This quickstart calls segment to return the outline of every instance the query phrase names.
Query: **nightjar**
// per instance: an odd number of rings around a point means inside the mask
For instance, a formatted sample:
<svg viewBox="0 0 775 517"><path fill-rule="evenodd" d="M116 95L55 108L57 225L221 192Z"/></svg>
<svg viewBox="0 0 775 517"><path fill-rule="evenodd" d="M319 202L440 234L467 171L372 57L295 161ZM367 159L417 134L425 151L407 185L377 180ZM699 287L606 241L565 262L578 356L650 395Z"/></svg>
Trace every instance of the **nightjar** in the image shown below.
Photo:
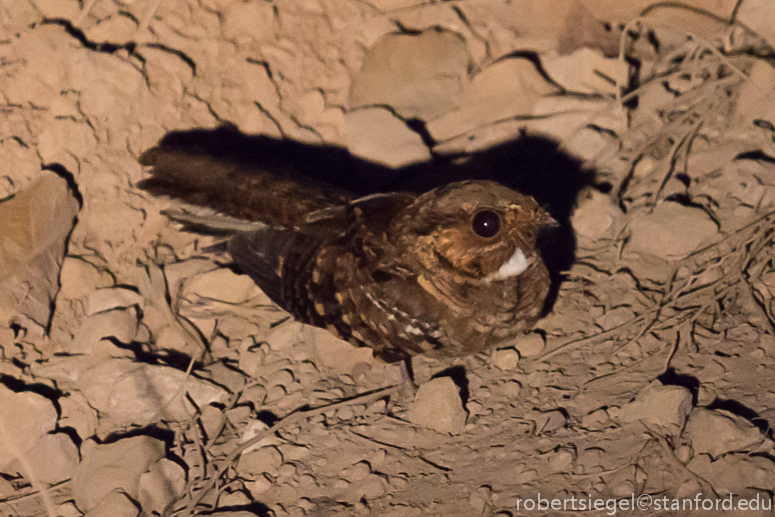
<svg viewBox="0 0 775 517"><path fill-rule="evenodd" d="M272 300L302 322L318 326L355 345L372 347L376 356L390 363L421 353L433 357L460 356L487 351L530 329L540 316L551 280L536 245L537 235L554 220L534 199L494 182L482 180L454 182L419 195L399 192L380 193L359 197L295 174L277 163L249 164L165 146L163 142L142 155L139 162L152 168L152 175L137 185L155 195L167 195L195 207L206 207L209 211L194 209L168 211L168 215L191 229L231 234L227 248L233 260Z"/></svg>

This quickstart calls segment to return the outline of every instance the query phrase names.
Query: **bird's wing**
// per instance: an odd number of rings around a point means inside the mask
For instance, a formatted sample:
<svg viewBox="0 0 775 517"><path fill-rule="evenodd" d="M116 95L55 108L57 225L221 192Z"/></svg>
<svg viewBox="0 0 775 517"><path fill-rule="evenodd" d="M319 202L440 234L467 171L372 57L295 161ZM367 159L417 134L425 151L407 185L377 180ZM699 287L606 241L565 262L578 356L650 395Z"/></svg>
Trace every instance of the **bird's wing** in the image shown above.
<svg viewBox="0 0 775 517"><path fill-rule="evenodd" d="M414 195L394 194L380 194L356 200L346 205L328 207L309 213L299 227L285 228L267 225L252 231L236 233L229 242L228 249L234 261L272 300L302 321L322 326L329 325L329 319L316 303L327 305L329 315L334 313L336 284L334 275L346 271L345 282L362 282L370 269L380 261L381 246L366 246L375 239L384 241L384 234L395 213L414 200ZM373 253L367 257L363 254Z"/></svg>
<svg viewBox="0 0 775 517"><path fill-rule="evenodd" d="M231 238L228 244L228 251L236 265L255 282L273 302L284 308L303 321L314 323L303 318L302 309L295 298L289 295L288 288L291 284L306 283L311 262L323 243L324 239L293 230L268 226L251 232L238 233Z"/></svg>
<svg viewBox="0 0 775 517"><path fill-rule="evenodd" d="M445 307L437 302L418 282L418 277L402 267L383 267L372 272L370 280L359 286L353 286L348 289L346 298L352 299L365 319L380 323L376 325L367 325L369 329L365 333L374 344L373 347L378 355L387 360L396 360L391 358L430 352L441 347L444 336L441 322L446 318Z"/></svg>

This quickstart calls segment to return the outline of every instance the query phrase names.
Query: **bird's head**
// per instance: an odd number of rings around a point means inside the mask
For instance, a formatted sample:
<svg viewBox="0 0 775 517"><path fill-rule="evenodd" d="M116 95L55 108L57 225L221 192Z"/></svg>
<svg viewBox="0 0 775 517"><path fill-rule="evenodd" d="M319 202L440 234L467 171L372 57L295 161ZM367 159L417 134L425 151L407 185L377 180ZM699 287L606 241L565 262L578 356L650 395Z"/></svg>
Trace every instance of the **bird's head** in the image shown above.
<svg viewBox="0 0 775 517"><path fill-rule="evenodd" d="M492 181L463 181L437 188L420 196L393 220L390 233L398 246L407 253L413 254L424 268L430 271L446 269L468 281L498 281L519 275L540 258L536 249L536 239L542 229L556 224L549 214L532 198Z"/></svg>

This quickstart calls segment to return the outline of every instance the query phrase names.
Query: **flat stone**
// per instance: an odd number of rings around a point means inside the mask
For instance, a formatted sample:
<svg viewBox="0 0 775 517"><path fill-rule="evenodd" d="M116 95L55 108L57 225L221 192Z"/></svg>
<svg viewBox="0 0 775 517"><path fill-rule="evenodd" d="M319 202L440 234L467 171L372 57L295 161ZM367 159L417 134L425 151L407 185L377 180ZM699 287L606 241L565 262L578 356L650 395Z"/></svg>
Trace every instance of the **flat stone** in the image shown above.
<svg viewBox="0 0 775 517"><path fill-rule="evenodd" d="M184 290L187 296L193 294L205 298L236 304L243 302L258 294L258 288L248 275L239 275L226 268L222 268L197 275L185 284Z"/></svg>
<svg viewBox="0 0 775 517"><path fill-rule="evenodd" d="M650 255L669 260L678 260L699 249L702 244L709 244L718 233L717 226L704 211L698 208L684 206L674 202L662 202L650 212L643 210L634 211L629 225L631 236L627 246L628 251Z"/></svg>
<svg viewBox="0 0 775 517"><path fill-rule="evenodd" d="M114 443L101 445L89 440L84 443L81 450L83 459L76 469L73 479L73 495L77 505L83 511L88 511L97 506L103 498L116 489L120 489L133 499L137 499L139 491L139 478L153 464L165 456L165 446L162 441L146 436L137 436L120 440Z"/></svg>
<svg viewBox="0 0 775 517"><path fill-rule="evenodd" d="M50 400L33 392L24 392L16 393L0 384L0 416L4 434L2 442L7 446L0 447L0 469L6 466L30 449L49 432L53 430L57 420L57 412Z"/></svg>
<svg viewBox="0 0 775 517"><path fill-rule="evenodd" d="M347 147L352 154L374 162L381 163L395 168L419 162L431 161L431 153L419 134L409 129L405 122L399 119L388 110L381 108L366 108L348 112L345 116L345 126Z"/></svg>
<svg viewBox="0 0 775 517"><path fill-rule="evenodd" d="M743 451L762 442L765 438L762 434L760 429L743 418L723 410L710 410L703 408L697 408L690 415L683 435L690 443L696 454L708 454L714 459L725 453L736 451Z"/></svg>
<svg viewBox="0 0 775 517"><path fill-rule="evenodd" d="M692 407L692 394L687 389L680 386L664 385L656 380L637 393L634 401L623 406L618 413L618 420L625 422L641 422L647 427L658 431L663 434L674 436L680 432Z"/></svg>
<svg viewBox="0 0 775 517"><path fill-rule="evenodd" d="M548 82L531 61L526 59L513 58L501 60L483 70L465 85L460 97L460 107L429 123L428 130L436 140L444 141L477 128L515 117L532 115L537 101L544 96L558 92L557 87Z"/></svg>
<svg viewBox="0 0 775 517"><path fill-rule="evenodd" d="M457 98L463 86L468 80L468 74L472 64L465 41L459 34L444 30L430 29L418 34L388 34L379 39L367 52L359 74L354 78L350 95L350 107L355 108L382 105L388 105L404 118L433 119L457 104Z"/></svg>

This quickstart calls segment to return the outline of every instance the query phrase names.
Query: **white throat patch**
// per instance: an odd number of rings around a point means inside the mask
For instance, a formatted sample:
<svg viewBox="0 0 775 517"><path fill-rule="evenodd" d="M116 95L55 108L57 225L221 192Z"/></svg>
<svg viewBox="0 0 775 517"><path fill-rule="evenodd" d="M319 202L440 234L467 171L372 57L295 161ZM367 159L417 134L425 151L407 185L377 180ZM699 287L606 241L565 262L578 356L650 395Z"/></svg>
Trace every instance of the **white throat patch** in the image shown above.
<svg viewBox="0 0 775 517"><path fill-rule="evenodd" d="M501 280L518 275L525 271L530 264L528 260L521 249L518 246L512 256L505 262L501 266L496 272L485 278L489 281L496 280Z"/></svg>

